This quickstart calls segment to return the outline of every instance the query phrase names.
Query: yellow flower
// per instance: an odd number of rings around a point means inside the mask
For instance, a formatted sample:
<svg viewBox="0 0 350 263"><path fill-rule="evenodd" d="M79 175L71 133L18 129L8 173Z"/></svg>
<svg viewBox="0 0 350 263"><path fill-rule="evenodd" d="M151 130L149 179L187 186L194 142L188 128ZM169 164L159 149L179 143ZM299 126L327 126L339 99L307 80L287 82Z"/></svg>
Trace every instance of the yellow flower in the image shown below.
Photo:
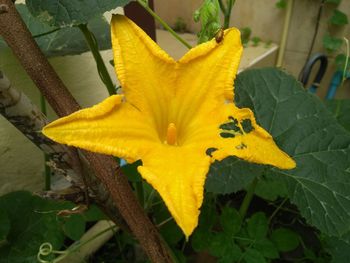
<svg viewBox="0 0 350 263"><path fill-rule="evenodd" d="M96 152L118 156L132 162L141 159L143 164L137 168L143 178L158 191L175 220L188 238L198 223L198 218L203 199L204 185L209 166L215 160L221 160L228 156L233 155L251 162L273 165L283 169L295 168L295 162L275 144L270 134L256 124L252 111L246 108L240 109L233 104L233 84L242 52L239 30L233 28L225 30L223 39L219 44L214 39L190 50L177 62L167 54L136 25L124 16L116 15L111 21L112 42L116 72L125 94L112 96L92 108L84 109L48 124L43 130L44 134L55 141Z"/></svg>

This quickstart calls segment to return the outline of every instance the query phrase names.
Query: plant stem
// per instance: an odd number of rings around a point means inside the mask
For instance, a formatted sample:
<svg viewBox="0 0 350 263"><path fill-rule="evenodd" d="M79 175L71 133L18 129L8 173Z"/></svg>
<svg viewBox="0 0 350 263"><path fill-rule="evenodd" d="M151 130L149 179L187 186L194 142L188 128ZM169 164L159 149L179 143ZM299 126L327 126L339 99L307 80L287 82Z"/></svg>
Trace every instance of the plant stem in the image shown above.
<svg viewBox="0 0 350 263"><path fill-rule="evenodd" d="M137 0L138 3L143 7L144 7L147 12L155 19L168 31L178 40L184 45L188 48L191 49L192 47L189 43L179 36L171 27L154 12L148 5L146 1L142 0Z"/></svg>
<svg viewBox="0 0 350 263"><path fill-rule="evenodd" d="M258 178L256 176L250 185L249 185L245 196L240 207L239 212L240 215L242 219L244 219L247 211L254 195L255 190L258 182Z"/></svg>
<svg viewBox="0 0 350 263"><path fill-rule="evenodd" d="M285 198L280 204L274 211L271 215L268 220L268 224L270 224L270 223L273 218L279 211L283 206L288 199L289 198Z"/></svg>
<svg viewBox="0 0 350 263"><path fill-rule="evenodd" d="M229 27L231 14L232 12L232 8L235 2L235 0L229 0L228 5L225 12L224 13L224 29L230 28Z"/></svg>
<svg viewBox="0 0 350 263"><path fill-rule="evenodd" d="M349 45L349 41L345 36L344 39L346 46L346 58L344 68L343 70L342 83L341 85L343 85L343 84L347 78L347 72L349 61L350 49Z"/></svg>
<svg viewBox="0 0 350 263"><path fill-rule="evenodd" d="M81 31L82 32L89 47L92 53L96 63L98 71L98 73L102 81L105 85L108 91L109 95L117 94L116 93L116 91L115 86L108 72L105 64L103 60L99 51L99 49L97 41L93 33L88 29L87 24L82 24L78 26Z"/></svg>
<svg viewBox="0 0 350 263"><path fill-rule="evenodd" d="M51 189L51 172L50 168L47 164L48 160L49 162L49 157L45 152L44 155L44 165L45 183L45 190L47 191ZM46 117L47 113L46 102L44 96L42 95L40 95L40 99L41 111Z"/></svg>

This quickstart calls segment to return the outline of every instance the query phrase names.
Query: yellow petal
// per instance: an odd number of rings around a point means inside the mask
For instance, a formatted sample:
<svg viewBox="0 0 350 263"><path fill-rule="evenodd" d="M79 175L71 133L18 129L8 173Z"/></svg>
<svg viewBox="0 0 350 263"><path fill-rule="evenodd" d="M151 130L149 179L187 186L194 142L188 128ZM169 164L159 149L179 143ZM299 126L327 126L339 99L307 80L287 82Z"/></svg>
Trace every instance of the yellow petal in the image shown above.
<svg viewBox="0 0 350 263"><path fill-rule="evenodd" d="M159 144L159 138L146 116L142 116L138 110L128 103L122 102L122 96L118 95L114 95L91 108L80 110L66 117L57 120L44 127L43 132L46 136L57 142L81 148L95 152L114 155L131 161L135 161L152 148L154 144Z"/></svg>
<svg viewBox="0 0 350 263"><path fill-rule="evenodd" d="M169 100L174 96L174 87L173 83L175 76L174 70L176 62L151 39L146 33L130 20L124 16L118 15L114 15L111 22L112 47L114 52L114 60L116 72L126 98L130 102L141 111L148 114L148 116L155 124L158 130L165 131L168 124L167 121Z"/></svg>
<svg viewBox="0 0 350 263"><path fill-rule="evenodd" d="M217 43L215 39L197 46L192 49L179 60L176 71L178 76L176 84L177 89L176 94L177 100L173 102L175 110L173 119L181 129L199 115L206 114L211 111L219 105L224 103L230 93L230 99L233 99L233 84L238 68L242 52L242 48L239 30L233 28L225 30L222 42Z"/></svg>
<svg viewBox="0 0 350 263"><path fill-rule="evenodd" d="M189 147L181 147L165 145L156 148L143 157L143 165L138 168L142 176L158 191L175 220L187 237L191 234L198 223L199 210L203 201L204 182L210 165L210 158L196 149Z"/></svg>
<svg viewBox="0 0 350 263"><path fill-rule="evenodd" d="M212 158L219 161L229 156L235 156L250 162L272 165L282 169L293 169L296 165L293 159L291 158L277 146L270 134L257 124L253 114L251 110L247 108L239 109L231 103L217 108L209 115L204 119L195 121L195 125L203 129L193 129L185 141L185 145L195 145L204 149L216 149L211 154Z"/></svg>

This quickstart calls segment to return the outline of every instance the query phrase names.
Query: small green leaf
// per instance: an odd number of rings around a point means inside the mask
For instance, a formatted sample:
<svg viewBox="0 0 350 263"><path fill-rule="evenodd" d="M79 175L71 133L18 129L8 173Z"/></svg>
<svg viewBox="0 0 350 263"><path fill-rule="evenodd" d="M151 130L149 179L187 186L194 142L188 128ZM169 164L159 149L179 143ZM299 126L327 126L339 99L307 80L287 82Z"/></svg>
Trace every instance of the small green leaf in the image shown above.
<svg viewBox="0 0 350 263"><path fill-rule="evenodd" d="M275 259L279 257L279 254L277 249L274 243L271 241L265 238L259 240L254 243L253 247L261 253L264 257L272 259Z"/></svg>
<svg viewBox="0 0 350 263"><path fill-rule="evenodd" d="M232 236L239 232L239 231L241 227L242 220L240 215L236 209L228 207L224 207L220 216L220 220L224 233L225 233L230 236Z"/></svg>
<svg viewBox="0 0 350 263"><path fill-rule="evenodd" d="M67 219L66 217L65 222L63 226L64 234L65 232L66 236L75 241L79 240L84 233L85 231L85 221L82 216L83 215L70 215Z"/></svg>
<svg viewBox="0 0 350 263"><path fill-rule="evenodd" d="M224 254L224 255L221 256L217 262L220 263L228 263L237 262L241 259L242 255L242 252L239 246L233 243L231 243L230 246L228 246Z"/></svg>
<svg viewBox="0 0 350 263"><path fill-rule="evenodd" d="M36 0L26 0L26 4L31 13L42 21L50 25L59 26L70 27L75 25L84 24L88 22L92 19L100 16L107 11L123 6L132 1L129 0L98 0L100 1L92 0L52 0L48 1Z"/></svg>
<svg viewBox="0 0 350 263"><path fill-rule="evenodd" d="M334 117L336 118L340 125L341 125L347 130L350 132L350 114L349 116L350 108L350 101L349 99L339 100L333 99L335 100L329 100L325 101L325 104L328 109L332 112Z"/></svg>
<svg viewBox="0 0 350 263"><path fill-rule="evenodd" d="M6 237L10 230L10 220L8 216L6 211L4 210L0 210L0 242L6 240Z"/></svg>
<svg viewBox="0 0 350 263"><path fill-rule="evenodd" d="M276 7L281 9L285 9L287 5L287 1L285 0L278 0L275 5Z"/></svg>
<svg viewBox="0 0 350 263"><path fill-rule="evenodd" d="M268 221L265 214L262 212L256 212L248 221L247 226L247 230L250 237L254 239L260 239L264 238L267 234L268 230Z"/></svg>
<svg viewBox="0 0 350 263"><path fill-rule="evenodd" d="M332 16L329 20L329 21L331 24L340 26L348 24L348 18L346 14L336 9L335 9Z"/></svg>
<svg viewBox="0 0 350 263"><path fill-rule="evenodd" d="M326 49L330 52L333 52L339 50L343 43L343 39L338 38L330 36L331 35L325 35L323 39L323 44Z"/></svg>
<svg viewBox="0 0 350 263"><path fill-rule="evenodd" d="M337 70L344 71L347 57L346 56L345 54L338 54L335 58L335 63L337 67ZM347 65L347 66L346 70L349 71L350 69L350 62ZM350 58L348 58L349 60L350 61Z"/></svg>
<svg viewBox="0 0 350 263"><path fill-rule="evenodd" d="M298 234L289 229L285 228L278 228L273 231L271 235L271 239L274 243L278 249L278 250L282 252L286 252L291 251L295 249L299 246L299 242L300 238Z"/></svg>
<svg viewBox="0 0 350 263"><path fill-rule="evenodd" d="M288 195L288 191L286 186L284 182L281 177L279 177L272 175L267 174L259 178L257 186L255 192L256 195L266 200L270 201L274 201L278 198L283 198L287 196Z"/></svg>
<svg viewBox="0 0 350 263"><path fill-rule="evenodd" d="M121 167L122 172L128 177L129 181L134 182L141 182L142 180L141 175L138 173L137 168L140 164L141 166L141 161L136 161L136 162L129 164L127 164Z"/></svg>
<svg viewBox="0 0 350 263"><path fill-rule="evenodd" d="M209 246L212 236L211 232L204 228L202 228L200 227L196 229L191 237L191 244L194 250L198 252L201 251L206 250Z"/></svg>
<svg viewBox="0 0 350 263"><path fill-rule="evenodd" d="M266 263L266 261L262 254L258 251L254 249L248 248L245 252L243 257L246 263Z"/></svg>
<svg viewBox="0 0 350 263"><path fill-rule="evenodd" d="M88 210L83 213L82 215L84 219L87 222L94 221L105 220L109 218L95 205L90 205Z"/></svg>
<svg viewBox="0 0 350 263"><path fill-rule="evenodd" d="M172 221L168 222L162 226L161 227L159 231L164 238L167 242L168 244L173 245L177 244L184 236L183 233L173 219Z"/></svg>
<svg viewBox="0 0 350 263"><path fill-rule="evenodd" d="M255 176L259 174L263 171L263 165L254 164L241 160L235 157L229 157L219 162L216 161L211 165L205 186L207 191L215 193L225 194L229 193L236 192L243 189L253 180Z"/></svg>
<svg viewBox="0 0 350 263"><path fill-rule="evenodd" d="M224 232L218 232L220 233L213 234L209 244L209 253L214 256L217 257L219 257L224 256L227 249L227 246L230 246L230 238L229 240Z"/></svg>
<svg viewBox="0 0 350 263"><path fill-rule="evenodd" d="M326 238L326 247L329 253L331 254L332 258L332 263L346 263L350 262L350 244L344 241L334 237L330 237Z"/></svg>

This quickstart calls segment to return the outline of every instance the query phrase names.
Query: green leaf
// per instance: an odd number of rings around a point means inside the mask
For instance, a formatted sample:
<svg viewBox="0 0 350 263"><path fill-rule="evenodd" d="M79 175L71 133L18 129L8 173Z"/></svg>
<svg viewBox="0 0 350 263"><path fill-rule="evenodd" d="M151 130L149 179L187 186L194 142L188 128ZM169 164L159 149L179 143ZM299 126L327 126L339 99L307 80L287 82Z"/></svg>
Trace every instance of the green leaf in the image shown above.
<svg viewBox="0 0 350 263"><path fill-rule="evenodd" d="M350 100L346 99L342 100L329 100L325 101L325 104L328 109L332 112L334 117L336 118L340 125L341 125L347 130L350 132L350 114L349 116L350 108Z"/></svg>
<svg viewBox="0 0 350 263"><path fill-rule="evenodd" d="M266 200L270 201L274 201L281 197L283 198L287 196L288 195L288 191L286 186L285 183L281 177L277 177L272 175L267 174L259 178L257 186L255 192L256 195Z"/></svg>
<svg viewBox="0 0 350 263"><path fill-rule="evenodd" d="M36 256L38 252L40 245L45 242L50 242L55 250L59 250L63 244L64 236L61 226L56 215L57 211L65 209L70 209L75 205L65 202L55 202L44 200L27 192L21 191L19 192L14 192L0 197L0 211L6 211L11 223L11 227L7 237L7 243L0 247L0 262L23 263L31 263L37 262Z"/></svg>
<svg viewBox="0 0 350 263"><path fill-rule="evenodd" d="M268 221L265 214L262 212L257 212L248 220L247 227L248 234L251 238L256 239L260 239L264 238L267 234L268 230Z"/></svg>
<svg viewBox="0 0 350 263"><path fill-rule="evenodd" d="M343 43L343 39L338 38L330 36L331 35L325 35L323 39L323 46L328 50L326 51L333 52L339 50Z"/></svg>
<svg viewBox="0 0 350 263"><path fill-rule="evenodd" d="M299 242L300 238L298 234L289 229L285 228L279 228L274 230L271 234L271 239L274 243L279 251L284 252L286 252L291 251L295 249L299 246Z"/></svg>
<svg viewBox="0 0 350 263"><path fill-rule="evenodd" d="M211 165L206 182L205 186L207 191L215 193L225 194L229 193L236 192L243 189L253 180L255 176L263 171L264 167L256 164L252 164L234 157L229 157L220 162L216 161Z"/></svg>
<svg viewBox="0 0 350 263"><path fill-rule="evenodd" d="M331 254L332 258L332 263L346 263L350 262L350 244L342 240L332 237L330 237L326 239L326 243L328 252Z"/></svg>
<svg viewBox="0 0 350 263"><path fill-rule="evenodd" d="M209 244L209 253L214 256L216 257L220 257L224 255L225 255L227 248L230 244L230 239L228 239L226 234L224 232L220 232L215 234L213 234Z"/></svg>
<svg viewBox="0 0 350 263"><path fill-rule="evenodd" d="M254 243L253 247L257 250L266 258L275 259L279 257L279 254L277 249L274 243L271 241L265 238L263 238Z"/></svg>
<svg viewBox="0 0 350 263"><path fill-rule="evenodd" d="M196 228L192 236L191 237L191 244L193 249L198 252L201 251L206 250L209 246L210 243L212 239L212 235L211 232L204 228L200 227L198 228Z"/></svg>
<svg viewBox="0 0 350 263"><path fill-rule="evenodd" d="M10 220L8 216L6 211L4 210L0 210L0 242L6 240L7 234L9 233L10 229Z"/></svg>
<svg viewBox="0 0 350 263"><path fill-rule="evenodd" d="M123 6L132 1L130 0L62 0L52 0L48 1L36 0L26 0L26 4L33 16L37 17L42 21L50 25L62 27L70 27L74 25L85 24L89 22L92 19L100 16L107 11Z"/></svg>
<svg viewBox="0 0 350 263"><path fill-rule="evenodd" d="M142 177L141 176L137 170L137 167L142 164L141 161L136 161L136 162L129 164L127 164L121 167L122 172L127 176L129 181L134 182L140 182L142 181Z"/></svg>
<svg viewBox="0 0 350 263"><path fill-rule="evenodd" d="M86 222L97 221L102 220L106 220L109 218L94 204L89 206L89 209L82 214L83 217Z"/></svg>
<svg viewBox="0 0 350 263"><path fill-rule="evenodd" d="M76 55L90 50L83 35L77 27L68 27L66 28L52 27L39 21L39 20L31 15L26 5L20 4L16 4L17 9L33 36L41 35L51 31L52 33L37 37L35 39L40 48L47 57L70 55ZM110 36L110 30L109 25L104 18L100 16L90 21L88 25L89 29L93 32L99 45L99 49L102 50L110 49L111 45ZM0 38L0 49L7 48L6 43ZM57 29L59 31L53 31Z"/></svg>
<svg viewBox="0 0 350 263"><path fill-rule="evenodd" d="M345 71L349 71L350 69L350 65L349 60L350 62L350 57L348 57L348 64L346 65L346 59L347 59L346 55L341 53L342 54L338 54L335 58L335 63L337 67L337 70L342 71L347 70ZM346 67L346 70L345 68Z"/></svg>
<svg viewBox="0 0 350 263"><path fill-rule="evenodd" d="M332 16L329 20L329 21L331 24L340 26L348 24L348 18L346 14L336 9L335 9Z"/></svg>
<svg viewBox="0 0 350 263"><path fill-rule="evenodd" d="M75 241L77 241L81 238L85 231L85 225L86 227L85 221L82 216L83 215L76 214L78 215L70 215L67 219L66 217L65 222L63 226L63 229L66 236Z"/></svg>
<svg viewBox="0 0 350 263"><path fill-rule="evenodd" d="M168 222L161 227L159 231L164 238L167 242L168 244L173 245L177 244L184 236L183 233L173 219L172 221Z"/></svg>
<svg viewBox="0 0 350 263"><path fill-rule="evenodd" d="M278 0L275 5L276 7L281 9L285 9L287 5L287 1L285 0Z"/></svg>
<svg viewBox="0 0 350 263"><path fill-rule="evenodd" d="M221 216L220 214L220 219L221 225L223 229L224 233L225 233L230 236L232 236L239 232L241 227L242 220L240 215L236 209L228 207L224 207Z"/></svg>
<svg viewBox="0 0 350 263"><path fill-rule="evenodd" d="M245 252L243 257L246 263L266 263L266 261L262 254L258 251L254 249L248 248Z"/></svg>
<svg viewBox="0 0 350 263"><path fill-rule="evenodd" d="M321 101L315 96L306 92L300 83L293 77L276 69L270 69L248 70L240 74L235 82L236 92L236 101L240 107L249 107L254 111L258 123L271 134L279 147L293 157L297 164L296 168L292 170L280 170L272 167L269 173L276 176L281 176L288 188L288 194L292 202L297 205L301 213L309 223L315 226L328 235L337 236L344 234L350 227L350 198L349 194L350 178L350 134L341 126L337 122Z"/></svg>

